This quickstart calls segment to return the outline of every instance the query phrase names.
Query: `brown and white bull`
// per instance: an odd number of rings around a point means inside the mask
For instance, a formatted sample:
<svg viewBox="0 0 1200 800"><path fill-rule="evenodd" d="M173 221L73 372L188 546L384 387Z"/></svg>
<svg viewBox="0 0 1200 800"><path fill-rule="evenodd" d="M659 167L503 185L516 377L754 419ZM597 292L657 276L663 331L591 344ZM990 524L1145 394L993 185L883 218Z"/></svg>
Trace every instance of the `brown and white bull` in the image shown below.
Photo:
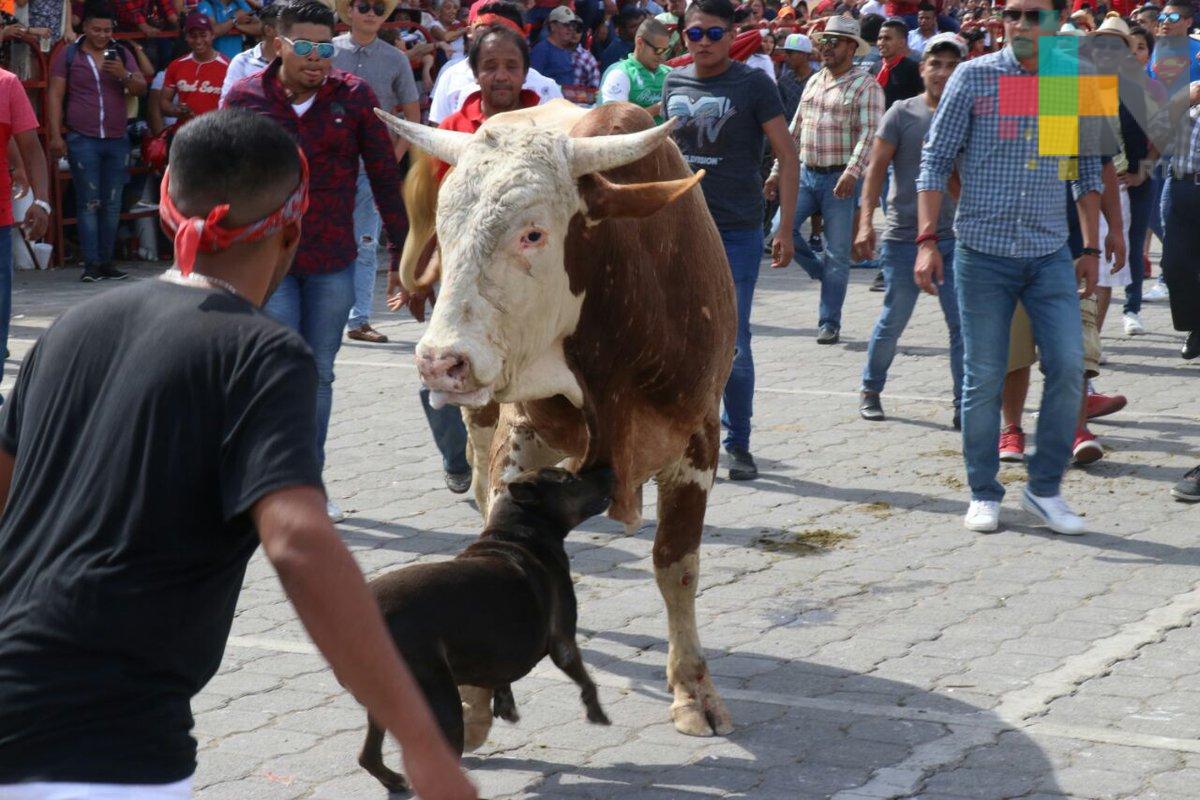
<svg viewBox="0 0 1200 800"><path fill-rule="evenodd" d="M440 251L441 293L415 359L434 400L479 409L468 414L475 453L477 486L496 487L519 472L560 462L610 464L618 479L610 514L632 530L640 523L642 484L654 477L659 486L658 525L652 554L656 578L667 607L669 641L667 680L675 698L670 711L677 729L692 736L730 733L732 717L711 682L697 632L694 605L699 573L699 547L708 495L714 481L719 445L719 402L732 362L736 320L733 286L719 235L691 172L668 135L670 125L655 127L647 112L624 102L586 111L562 102L493 117L475 135L418 126L377 111L396 134L455 167L441 185L436 208L436 230ZM463 689L468 711L468 747L482 743L491 721L486 691ZM480 442L491 441L490 454L479 458Z"/></svg>

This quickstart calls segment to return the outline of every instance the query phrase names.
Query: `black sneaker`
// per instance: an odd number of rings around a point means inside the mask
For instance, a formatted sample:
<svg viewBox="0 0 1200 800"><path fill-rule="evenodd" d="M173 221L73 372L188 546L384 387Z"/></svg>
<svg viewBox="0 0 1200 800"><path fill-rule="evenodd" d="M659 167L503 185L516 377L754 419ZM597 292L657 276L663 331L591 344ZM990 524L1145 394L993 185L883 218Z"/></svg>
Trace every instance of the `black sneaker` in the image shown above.
<svg viewBox="0 0 1200 800"><path fill-rule="evenodd" d="M99 266L98 271L101 278L108 280L122 280L128 278L128 274L118 269L110 263L106 263Z"/></svg>
<svg viewBox="0 0 1200 800"><path fill-rule="evenodd" d="M459 473L445 472L444 477L446 487L453 493L458 494L464 494L469 490L472 484L472 472Z"/></svg>
<svg viewBox="0 0 1200 800"><path fill-rule="evenodd" d="M101 274L99 265L85 265L80 280L84 282L92 283L101 281L103 279L103 275Z"/></svg>
<svg viewBox="0 0 1200 800"><path fill-rule="evenodd" d="M820 326L816 340L818 344L825 345L837 344L840 339L840 330L829 323Z"/></svg>
<svg viewBox="0 0 1200 800"><path fill-rule="evenodd" d="M860 401L859 412L861 417L866 420L873 421L884 421L886 418L881 403L879 392L863 391L860 394Z"/></svg>
<svg viewBox="0 0 1200 800"><path fill-rule="evenodd" d="M752 456L747 450L739 448L730 448L726 450L730 456L729 479L735 481L744 481L756 479L758 475L758 469Z"/></svg>
<svg viewBox="0 0 1200 800"><path fill-rule="evenodd" d="M820 253L824 250L822 239L819 235L812 235L808 240L809 248L815 253Z"/></svg>
<svg viewBox="0 0 1200 800"><path fill-rule="evenodd" d="M882 270L877 272L877 273L870 287L870 291L875 292L882 292L886 291L886 286L884 274Z"/></svg>
<svg viewBox="0 0 1200 800"><path fill-rule="evenodd" d="M1185 343L1181 349L1181 355L1183 359L1188 360L1194 359L1200 355L1200 331L1191 331L1188 336Z"/></svg>
<svg viewBox="0 0 1200 800"><path fill-rule="evenodd" d="M1197 466L1185 474L1184 478L1172 488L1171 493L1176 499L1187 502L1200 502L1200 466Z"/></svg>

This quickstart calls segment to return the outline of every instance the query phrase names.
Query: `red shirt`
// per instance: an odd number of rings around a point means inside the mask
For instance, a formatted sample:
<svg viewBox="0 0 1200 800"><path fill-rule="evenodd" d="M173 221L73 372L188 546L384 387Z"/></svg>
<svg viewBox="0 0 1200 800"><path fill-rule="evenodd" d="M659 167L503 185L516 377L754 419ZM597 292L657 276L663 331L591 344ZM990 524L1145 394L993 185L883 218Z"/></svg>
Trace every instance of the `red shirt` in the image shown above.
<svg viewBox="0 0 1200 800"><path fill-rule="evenodd" d="M38 123L26 92L19 79L13 73L0 68L0 153L3 153L3 163L7 168L7 143L13 135L37 129ZM0 226L8 226L13 224L11 179L8 168L0 169Z"/></svg>
<svg viewBox="0 0 1200 800"><path fill-rule="evenodd" d="M486 118L483 116L481 91L475 91L467 97L460 110L447 117L440 123L439 128L449 130L464 132L473 134L481 127ZM527 89L522 89L519 98L519 108L526 108L539 105L541 96L535 91ZM439 162L437 177L439 183L449 169L449 165L443 162Z"/></svg>
<svg viewBox="0 0 1200 800"><path fill-rule="evenodd" d="M174 89L178 94L177 101L186 105L197 115L217 109L229 62L224 55L214 51L214 58L205 62L198 62L190 53L171 62L165 72L163 88L164 92L169 94Z"/></svg>
<svg viewBox="0 0 1200 800"><path fill-rule="evenodd" d="M281 62L278 58L262 72L254 73L235 84L227 95L224 106L245 108L268 117L283 127L301 147L311 167L309 208L302 220L302 238L291 272L300 275L339 272L354 265L357 255L353 216L360 157L389 239L389 250L396 258L407 234L408 224L401 193L402 176L387 129L373 111L380 104L370 86L362 79L334 67L316 94L312 106L301 116L296 114L278 78Z"/></svg>

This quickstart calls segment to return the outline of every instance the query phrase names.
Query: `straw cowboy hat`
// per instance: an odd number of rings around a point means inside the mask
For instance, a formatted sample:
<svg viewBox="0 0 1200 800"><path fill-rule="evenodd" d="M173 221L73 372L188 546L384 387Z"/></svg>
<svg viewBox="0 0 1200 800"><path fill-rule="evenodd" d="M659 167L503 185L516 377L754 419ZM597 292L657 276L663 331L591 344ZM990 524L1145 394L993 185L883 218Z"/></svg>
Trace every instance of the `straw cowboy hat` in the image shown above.
<svg viewBox="0 0 1200 800"><path fill-rule="evenodd" d="M1114 13L1108 15L1098 29L1091 32L1091 36L1108 35L1120 36L1125 41L1126 45L1131 45L1131 37L1130 30L1127 24L1120 16Z"/></svg>
<svg viewBox="0 0 1200 800"><path fill-rule="evenodd" d="M860 26L858 21L848 17L836 16L827 19L824 29L818 36L824 35L841 37L850 39L858 43L855 55L860 56L866 55L870 51L870 46L860 35Z"/></svg>
<svg viewBox="0 0 1200 800"><path fill-rule="evenodd" d="M349 24L350 20L350 14L351 0L332 0L322 0L328 5L332 6L343 23ZM385 7L384 19L386 20L395 10L399 4L399 0L383 0ZM379 0L368 0L373 4Z"/></svg>

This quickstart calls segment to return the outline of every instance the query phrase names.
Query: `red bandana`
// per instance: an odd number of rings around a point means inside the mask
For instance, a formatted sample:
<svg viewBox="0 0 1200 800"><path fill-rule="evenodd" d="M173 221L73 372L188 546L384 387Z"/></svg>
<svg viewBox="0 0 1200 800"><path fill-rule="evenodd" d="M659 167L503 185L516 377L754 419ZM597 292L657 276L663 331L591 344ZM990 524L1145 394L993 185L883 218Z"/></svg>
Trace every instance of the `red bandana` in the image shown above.
<svg viewBox="0 0 1200 800"><path fill-rule="evenodd" d="M205 218L183 216L173 203L169 190L170 170L168 166L162 179L159 210L161 223L167 234L174 237L176 266L183 275L191 274L197 253L213 253L223 251L238 243L259 241L273 235L288 224L300 221L308 207L308 193L309 173L308 164L303 152L298 150L301 167L301 178L296 188L278 210L263 218L239 228L227 228L219 225L229 212L229 204L215 206Z"/></svg>
<svg viewBox="0 0 1200 800"><path fill-rule="evenodd" d="M503 16L492 13L485 13L477 16L473 22L474 25L482 26L503 25L525 36L525 32L511 20Z"/></svg>

